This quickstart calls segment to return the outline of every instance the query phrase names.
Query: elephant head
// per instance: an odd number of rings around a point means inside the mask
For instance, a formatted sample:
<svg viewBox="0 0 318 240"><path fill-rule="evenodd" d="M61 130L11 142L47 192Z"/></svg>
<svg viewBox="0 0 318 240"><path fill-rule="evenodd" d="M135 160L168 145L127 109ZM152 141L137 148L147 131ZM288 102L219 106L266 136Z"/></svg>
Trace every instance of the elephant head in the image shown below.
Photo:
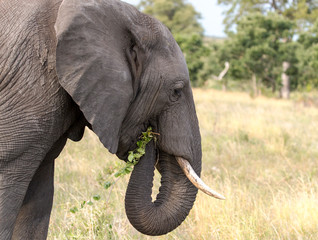
<svg viewBox="0 0 318 240"><path fill-rule="evenodd" d="M142 13L132 6L117 0L88 0L84 1L64 0L60 7L55 26L57 37L56 64L59 81L61 85L70 95L79 107L97 135L106 148L123 160L127 158L127 152L134 149L140 133L150 126L160 135L156 144L152 143L147 146L146 153L134 170L127 189L125 203L127 216L133 226L142 233L150 235L162 235L176 228L187 216L196 198L197 188L189 181L183 172L190 172L200 176L201 166L201 142L199 129L186 62L180 49L167 28L157 20ZM160 189L156 200L152 203L151 192L155 166L162 176ZM178 162L186 167L182 170ZM201 181L196 178L195 183Z"/></svg>

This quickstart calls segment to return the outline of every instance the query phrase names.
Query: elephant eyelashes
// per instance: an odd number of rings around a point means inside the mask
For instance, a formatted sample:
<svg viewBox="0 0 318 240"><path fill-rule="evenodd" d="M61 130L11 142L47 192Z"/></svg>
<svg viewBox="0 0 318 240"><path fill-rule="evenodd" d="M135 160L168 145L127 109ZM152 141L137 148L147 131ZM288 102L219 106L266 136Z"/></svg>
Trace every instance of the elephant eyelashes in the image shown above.
<svg viewBox="0 0 318 240"><path fill-rule="evenodd" d="M174 89L174 95L178 97L180 97L182 92L182 88L176 88L178 89Z"/></svg>

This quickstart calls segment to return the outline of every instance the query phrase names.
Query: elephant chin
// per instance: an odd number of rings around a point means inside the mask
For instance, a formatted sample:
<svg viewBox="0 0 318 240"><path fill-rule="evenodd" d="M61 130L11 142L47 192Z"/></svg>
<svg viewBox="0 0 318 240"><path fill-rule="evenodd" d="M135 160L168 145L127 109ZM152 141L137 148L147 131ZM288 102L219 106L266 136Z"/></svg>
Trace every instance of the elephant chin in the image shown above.
<svg viewBox="0 0 318 240"><path fill-rule="evenodd" d="M165 234L173 230L181 224L189 213L193 205L198 190L187 178L179 166L174 156L168 154L159 150L156 150L153 141L147 145L145 155L134 168L127 188L125 200L125 207L127 216L131 224L139 231L144 234L155 236ZM157 167L161 175L161 185L155 201L153 201L151 196L152 192L154 172L157 159L157 151L159 151L159 159Z"/></svg>

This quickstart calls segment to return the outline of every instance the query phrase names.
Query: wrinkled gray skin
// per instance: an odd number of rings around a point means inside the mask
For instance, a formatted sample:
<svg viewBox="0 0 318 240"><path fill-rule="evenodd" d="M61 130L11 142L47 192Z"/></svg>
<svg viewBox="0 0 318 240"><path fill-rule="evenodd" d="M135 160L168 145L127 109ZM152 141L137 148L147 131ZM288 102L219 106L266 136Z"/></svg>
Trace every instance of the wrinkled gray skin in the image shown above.
<svg viewBox="0 0 318 240"><path fill-rule="evenodd" d="M201 170L201 154L200 135L187 68L183 55L169 31L158 21L139 12L132 6L116 0L45 0L1 0L0 5L0 239L46 239L53 196L54 161L65 145L67 138L77 141L81 139L85 126L90 127L99 137L104 146L124 161L128 150L132 150L140 133L150 125L160 136L156 146L152 143L147 146L146 153L133 172L127 190L125 204L127 215L132 225L142 233L150 235L161 235L173 230L185 219L193 205L197 191L185 176L175 160L175 155L187 159L198 174ZM156 166L162 176L160 192L153 203L151 196L153 174Z"/></svg>

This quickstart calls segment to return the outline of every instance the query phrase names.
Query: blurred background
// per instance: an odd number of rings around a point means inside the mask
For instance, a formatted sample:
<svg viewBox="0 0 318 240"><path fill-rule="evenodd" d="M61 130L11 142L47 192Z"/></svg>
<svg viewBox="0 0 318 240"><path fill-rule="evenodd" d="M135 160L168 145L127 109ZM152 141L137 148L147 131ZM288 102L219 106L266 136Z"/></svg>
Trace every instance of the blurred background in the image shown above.
<svg viewBox="0 0 318 240"><path fill-rule="evenodd" d="M157 18L169 28L180 46L186 58L193 86L207 86L228 90L238 90L249 91L252 96L264 95L274 97L290 98L290 92L299 91L306 92L314 90L318 87L318 6L318 0L214 0L210 1L204 0L126 0L126 2L133 4L142 11Z"/></svg>

